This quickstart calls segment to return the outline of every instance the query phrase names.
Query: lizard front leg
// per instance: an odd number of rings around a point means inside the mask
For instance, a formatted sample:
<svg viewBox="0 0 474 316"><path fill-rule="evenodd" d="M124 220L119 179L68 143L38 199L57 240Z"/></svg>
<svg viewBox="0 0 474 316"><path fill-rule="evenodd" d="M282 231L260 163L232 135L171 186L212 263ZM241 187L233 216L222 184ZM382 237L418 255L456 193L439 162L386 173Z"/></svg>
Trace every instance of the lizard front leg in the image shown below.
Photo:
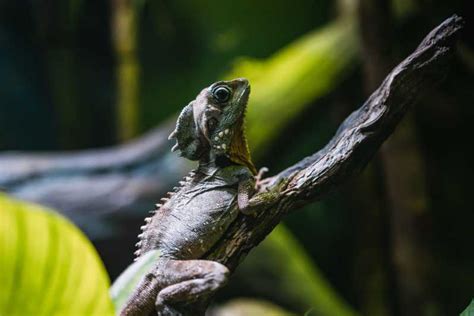
<svg viewBox="0 0 474 316"><path fill-rule="evenodd" d="M255 188L256 190L260 189L261 186L265 184L265 180L263 178L264 174L268 172L270 170L266 167L261 167L263 168L260 168L256 176L255 177Z"/></svg>
<svg viewBox="0 0 474 316"><path fill-rule="evenodd" d="M238 207L241 212L247 215L255 216L258 211L270 203L278 197L280 189L285 187L288 181L286 180L280 182L277 186L277 190L266 191L265 187L266 183L266 179L262 181L263 174L269 170L266 168L261 168L257 176L241 180L238 185L237 200Z"/></svg>
<svg viewBox="0 0 474 316"><path fill-rule="evenodd" d="M173 307L174 304L194 301L205 295L211 294L226 283L228 279L229 271L225 266L217 262L206 260L184 260L162 259L157 264L153 272L145 277L137 288L134 294L120 314L122 316L129 316L148 315L153 308L153 302L158 315L181 315Z"/></svg>
<svg viewBox="0 0 474 316"><path fill-rule="evenodd" d="M239 182L238 189L237 199L238 205L239 210L243 213L247 215L252 215L254 216L263 205L274 197L274 192L260 192L256 193L256 182L254 178L249 178L249 179Z"/></svg>

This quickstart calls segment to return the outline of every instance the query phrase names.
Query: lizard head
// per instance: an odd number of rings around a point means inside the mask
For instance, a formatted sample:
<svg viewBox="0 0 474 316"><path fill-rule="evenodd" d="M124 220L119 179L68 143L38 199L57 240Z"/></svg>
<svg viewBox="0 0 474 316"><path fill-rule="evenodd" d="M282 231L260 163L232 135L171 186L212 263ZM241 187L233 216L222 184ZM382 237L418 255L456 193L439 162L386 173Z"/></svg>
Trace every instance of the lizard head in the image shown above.
<svg viewBox="0 0 474 316"><path fill-rule="evenodd" d="M169 138L176 138L177 144L172 148L181 150L181 155L191 160L199 160L210 154L215 157L226 157L235 163L247 166L254 174L256 171L251 159L244 131L244 121L247 104L250 92L250 85L246 79L241 78L233 80L217 82L202 90L196 98L183 109L178 119L176 127Z"/></svg>

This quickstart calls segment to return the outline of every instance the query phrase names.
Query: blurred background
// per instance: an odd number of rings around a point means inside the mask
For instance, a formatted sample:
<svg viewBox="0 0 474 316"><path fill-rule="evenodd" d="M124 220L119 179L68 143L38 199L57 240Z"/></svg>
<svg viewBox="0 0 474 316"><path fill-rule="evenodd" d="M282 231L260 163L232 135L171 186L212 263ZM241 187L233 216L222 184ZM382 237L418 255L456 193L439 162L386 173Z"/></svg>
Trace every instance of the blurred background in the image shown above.
<svg viewBox="0 0 474 316"><path fill-rule="evenodd" d="M322 315L453 315L462 311L474 295L474 209L471 198L474 160L472 125L474 118L474 48L473 11L468 0L271 0L251 1L117 0L103 1L82 0L0 1L0 185L9 194L53 207L73 220L95 244L113 280L131 261L136 236L145 214L191 167L169 151L165 139L179 111L205 87L221 78L248 77L253 85L248 116L249 140L257 167L268 166L272 175L323 147L346 116L363 103L393 67L411 52L430 30L454 13L463 16L467 23L448 74L436 89L425 93L361 175L356 177L328 198L292 214L261 246L254 250L219 296L217 309L264 308Z"/></svg>

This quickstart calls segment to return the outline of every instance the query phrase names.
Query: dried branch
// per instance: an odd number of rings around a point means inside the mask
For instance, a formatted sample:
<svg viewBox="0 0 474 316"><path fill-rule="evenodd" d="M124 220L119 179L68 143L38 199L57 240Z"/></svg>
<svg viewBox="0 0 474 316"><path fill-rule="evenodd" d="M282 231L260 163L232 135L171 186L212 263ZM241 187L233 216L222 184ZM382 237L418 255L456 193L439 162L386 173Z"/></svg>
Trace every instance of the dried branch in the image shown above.
<svg viewBox="0 0 474 316"><path fill-rule="evenodd" d="M390 72L381 85L369 98L362 107L355 111L344 121L331 141L322 150L280 173L270 181L272 187L279 181L286 178L291 180L286 188L286 192L282 198L289 195L296 195L292 199L308 202L321 197L333 188L364 167L386 138L390 135L409 107L413 104L420 93L426 91L443 78L448 66L448 58L451 54L455 36L462 27L462 19L454 15L429 33L415 51Z"/></svg>
<svg viewBox="0 0 474 316"><path fill-rule="evenodd" d="M321 150L275 176L267 179L259 194L265 194L265 203L258 215L254 218L242 215L234 222L220 241L207 255L207 259L218 261L234 270L247 253L265 238L288 212L323 197L332 190L362 170L386 138L390 135L409 107L414 104L417 97L440 81L446 72L456 36L462 28L463 20L455 14L429 33L414 52L391 71L382 84L359 109L354 112L344 121L331 141ZM183 307L183 311L191 311L195 314L204 309L209 300L205 300Z"/></svg>

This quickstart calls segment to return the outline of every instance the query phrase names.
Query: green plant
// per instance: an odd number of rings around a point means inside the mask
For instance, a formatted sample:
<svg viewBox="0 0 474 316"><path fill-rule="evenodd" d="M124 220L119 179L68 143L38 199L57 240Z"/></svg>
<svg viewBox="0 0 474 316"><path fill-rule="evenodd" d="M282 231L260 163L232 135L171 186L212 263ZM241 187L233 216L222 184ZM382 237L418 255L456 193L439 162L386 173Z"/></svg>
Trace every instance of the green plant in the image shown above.
<svg viewBox="0 0 474 316"><path fill-rule="evenodd" d="M461 316L474 316L474 298L469 305L460 315Z"/></svg>
<svg viewBox="0 0 474 316"><path fill-rule="evenodd" d="M61 216L46 208L30 203L22 202L11 198L4 194L0 195L0 315L98 315L103 316L114 315L114 309L108 292L109 288L109 280L103 265L94 248L85 236L72 224Z"/></svg>

